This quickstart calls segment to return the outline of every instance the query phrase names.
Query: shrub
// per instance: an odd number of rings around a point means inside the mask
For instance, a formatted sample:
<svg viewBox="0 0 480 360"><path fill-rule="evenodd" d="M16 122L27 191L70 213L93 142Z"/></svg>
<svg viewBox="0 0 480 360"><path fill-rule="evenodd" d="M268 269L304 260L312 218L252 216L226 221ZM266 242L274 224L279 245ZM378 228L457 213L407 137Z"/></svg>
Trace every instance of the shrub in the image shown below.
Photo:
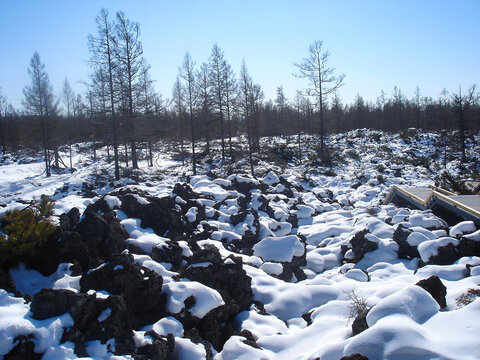
<svg viewBox="0 0 480 360"><path fill-rule="evenodd" d="M55 231L55 226L49 222L49 218L53 213L53 203L46 197L42 197L39 202L34 201L32 205L22 210L7 211L6 216L1 219L1 223L0 248L0 267L10 267L21 261L27 261L35 256L40 246L48 240L49 236Z"/></svg>
<svg viewBox="0 0 480 360"><path fill-rule="evenodd" d="M367 299L360 295L354 290L350 290L352 291L346 291L344 292L350 301L349 305L348 306L349 311L348 318L348 322L355 320L358 316L369 309L368 305L367 304Z"/></svg>
<svg viewBox="0 0 480 360"><path fill-rule="evenodd" d="M473 302L475 299L480 297L480 289L479 289L469 288L466 293L463 294L456 298L456 302L457 308L461 308Z"/></svg>

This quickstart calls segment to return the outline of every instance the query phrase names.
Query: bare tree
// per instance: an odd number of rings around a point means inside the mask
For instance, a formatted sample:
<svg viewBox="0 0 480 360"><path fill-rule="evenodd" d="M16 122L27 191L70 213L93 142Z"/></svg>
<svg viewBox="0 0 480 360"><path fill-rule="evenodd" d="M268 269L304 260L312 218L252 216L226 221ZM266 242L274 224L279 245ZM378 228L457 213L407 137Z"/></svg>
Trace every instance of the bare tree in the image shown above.
<svg viewBox="0 0 480 360"><path fill-rule="evenodd" d="M75 95L71 87L67 78L65 78L63 84L61 96L63 102L66 108L67 121L71 121L71 110L73 110L75 99ZM69 148L70 170L73 174L72 153L72 145L71 126L68 126Z"/></svg>
<svg viewBox="0 0 480 360"><path fill-rule="evenodd" d="M195 142L194 115L194 105L196 101L197 92L195 88L195 79L194 75L195 61L193 61L188 51L185 55L183 65L179 68L180 76L184 81L186 83L184 84L185 90L188 113L190 125L191 140L192 152L192 156L193 174L196 175L196 165Z"/></svg>
<svg viewBox="0 0 480 360"><path fill-rule="evenodd" d="M239 96L241 103L242 114L247 128L248 153L250 165L251 173L254 178L255 178L254 166L253 162L254 140L254 133L253 116L252 101L253 83L251 78L248 72L245 60L242 60L242 64L240 72L239 91Z"/></svg>
<svg viewBox="0 0 480 360"><path fill-rule="evenodd" d="M139 39L140 35L140 28L138 22L132 22L125 18L124 12L117 12L116 17L116 23L115 27L116 35L113 39L115 46L116 56L119 62L119 74L125 87L123 90L126 96L128 117L127 116L129 140L131 148L132 167L138 169L137 153L135 139L135 130L133 118L134 116L134 105L135 101L134 97L136 92L135 88L139 86L137 80L141 74L144 66L144 59L142 58L143 50L142 44Z"/></svg>
<svg viewBox="0 0 480 360"><path fill-rule="evenodd" d="M467 128L467 113L477 100L479 96L476 92L476 85L472 85L468 90L467 93L462 95L461 86L458 94L453 94L451 98L452 102L453 111L457 114L457 119L459 131L460 139L460 143L462 155L461 161L466 163L466 147L465 140Z"/></svg>
<svg viewBox="0 0 480 360"><path fill-rule="evenodd" d="M6 143L5 124L5 119L7 116L7 103L6 99L1 93L1 87L0 89L0 143L2 147L2 153L5 154L6 152Z"/></svg>
<svg viewBox="0 0 480 360"><path fill-rule="evenodd" d="M317 99L317 104L319 112L321 147L321 151L324 152L324 123L323 112L325 104L327 100L327 96L332 93L341 86L342 86L345 75L335 76L334 74L335 68L328 67L327 65L330 55L329 51L323 51L322 49L323 41L316 41L310 45L308 57L304 58L302 63L295 63L295 65L298 69L298 73L294 74L296 77L309 79L310 87L306 89L306 95L313 96Z"/></svg>
<svg viewBox="0 0 480 360"><path fill-rule="evenodd" d="M114 71L118 64L114 56L114 41L113 26L108 19L108 12L106 9L102 9L96 19L98 34L96 38L89 34L88 42L89 50L91 53L91 63L97 66L96 69L105 72L104 76L107 84L106 91L109 97L111 118L111 126L113 130L113 144L114 152L115 174L115 179L119 180L120 176L119 171L118 140L118 126L116 117L115 104Z"/></svg>
<svg viewBox="0 0 480 360"><path fill-rule="evenodd" d="M219 48L217 44L214 44L210 58L210 79L214 94L215 94L214 100L215 107L218 113L220 120L221 141L222 153L222 161L225 161L225 135L224 116L223 111L225 94L224 71L225 73L224 67L226 64L224 57L223 51Z"/></svg>
<svg viewBox="0 0 480 360"><path fill-rule="evenodd" d="M50 156L49 149L50 144L49 135L49 118L57 113L58 101L55 100L53 93L52 87L49 80L48 75L45 70L45 65L41 62L39 54L35 52L31 60L28 72L31 79L31 85L27 86L23 89L24 97L23 104L27 112L31 115L39 117L42 123L42 133L44 153L44 158L47 177L51 176Z"/></svg>
<svg viewBox="0 0 480 360"><path fill-rule="evenodd" d="M176 80L173 86L172 93L172 97L175 115L177 116L178 120L178 125L177 129L179 134L180 142L180 149L181 153L182 165L185 165L184 152L184 131L185 97L185 92L180 80L179 76L177 76Z"/></svg>
<svg viewBox="0 0 480 360"><path fill-rule="evenodd" d="M140 84L138 98L139 107L143 109L143 114L148 125L150 117L154 112L155 102L157 97L155 91L153 87L153 81L150 76L149 69L150 71L150 66L145 65L142 70L140 78ZM150 134L147 136L148 138L149 166L153 166L153 147L152 143L154 134L150 130Z"/></svg>
<svg viewBox="0 0 480 360"><path fill-rule="evenodd" d="M210 69L207 63L203 63L200 68L196 73L196 80L197 84L198 98L199 106L201 110L201 122L205 129L206 150L209 151L210 149L211 129L210 129L212 101L212 94L209 77L210 75Z"/></svg>
<svg viewBox="0 0 480 360"><path fill-rule="evenodd" d="M335 118L336 128L337 133L341 133L341 117L343 110L343 105L340 97L338 93L339 92L334 92L334 95L331 108L334 118Z"/></svg>
<svg viewBox="0 0 480 360"><path fill-rule="evenodd" d="M237 82L235 78L235 75L229 64L225 61L222 67L223 71L223 81L224 85L225 101L227 120L229 141L229 145L230 159L232 160L233 156L232 141L232 124L233 120L232 115L236 101L235 95L237 91Z"/></svg>

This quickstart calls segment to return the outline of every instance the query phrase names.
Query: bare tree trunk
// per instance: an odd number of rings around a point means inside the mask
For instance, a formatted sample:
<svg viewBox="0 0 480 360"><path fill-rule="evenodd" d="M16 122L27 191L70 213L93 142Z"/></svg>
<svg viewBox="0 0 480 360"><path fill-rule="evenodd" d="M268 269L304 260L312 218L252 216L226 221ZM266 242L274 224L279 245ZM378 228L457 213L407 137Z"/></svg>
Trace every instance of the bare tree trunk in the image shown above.
<svg viewBox="0 0 480 360"><path fill-rule="evenodd" d="M124 145L125 153L125 161L126 167L130 166L127 164L129 164L128 159L128 146L126 141Z"/></svg>
<svg viewBox="0 0 480 360"><path fill-rule="evenodd" d="M152 144L152 140L149 140L148 143L149 155L150 165L148 166L153 167L153 155Z"/></svg>

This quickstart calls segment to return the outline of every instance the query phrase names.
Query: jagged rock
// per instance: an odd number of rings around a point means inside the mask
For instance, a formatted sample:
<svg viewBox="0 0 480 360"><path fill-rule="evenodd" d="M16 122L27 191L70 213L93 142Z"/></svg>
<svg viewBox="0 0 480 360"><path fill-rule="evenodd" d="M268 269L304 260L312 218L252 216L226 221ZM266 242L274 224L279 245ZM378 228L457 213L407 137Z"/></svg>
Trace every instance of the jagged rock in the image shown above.
<svg viewBox="0 0 480 360"><path fill-rule="evenodd" d="M368 357L365 356L359 353L356 353L351 355L345 356L344 356L339 360L369 360Z"/></svg>
<svg viewBox="0 0 480 360"><path fill-rule="evenodd" d="M407 241L408 236L413 232L406 228L401 225L399 225L395 231L393 235L393 240L399 245L398 254L398 259L411 259L416 257L420 257L419 253L416 246L411 246Z"/></svg>
<svg viewBox="0 0 480 360"><path fill-rule="evenodd" d="M15 290L15 286L11 278L8 273L6 273L1 267L0 270L0 288L5 290L8 292L12 292Z"/></svg>
<svg viewBox="0 0 480 360"><path fill-rule="evenodd" d="M352 324L352 332L354 336L357 335L367 329L368 329L368 324L366 320L367 315L370 310L371 309L369 309L360 313L355 319Z"/></svg>
<svg viewBox="0 0 480 360"><path fill-rule="evenodd" d="M426 279L421 280L415 284L421 287L425 290L430 293L440 306L441 308L445 308L447 305L446 300L447 288L444 286L439 277L434 275Z"/></svg>
<svg viewBox="0 0 480 360"><path fill-rule="evenodd" d="M151 331L147 331L145 335L152 337L154 339L152 343L138 348L137 354L145 356L145 359L152 360L168 360L172 358L173 350L174 352L175 341L174 336L170 334L166 337L162 337L157 334L152 330ZM140 357L135 356L135 359L140 359Z"/></svg>
<svg viewBox="0 0 480 360"><path fill-rule="evenodd" d="M44 354L39 354L34 351L35 344L32 340L33 336L32 335L26 336L20 335L15 338L13 342L18 342L13 349L2 358L5 360L40 360Z"/></svg>
<svg viewBox="0 0 480 360"><path fill-rule="evenodd" d="M471 240L464 237L462 237L459 242L458 248L459 254L459 258L467 256L475 256L480 257L480 241Z"/></svg>
<svg viewBox="0 0 480 360"><path fill-rule="evenodd" d="M245 344L255 348L261 349L261 348L257 343L253 335L249 330L245 329L244 329L239 332L235 335L241 336L246 338L246 340L243 340L243 344L244 342Z"/></svg>
<svg viewBox="0 0 480 360"><path fill-rule="evenodd" d="M97 268L90 270L83 275L80 281L81 291L85 292L91 289L98 290L104 290L113 295L120 295L124 298L126 305L134 316L134 327L136 328L153 323L160 319L165 313L166 295L161 293L163 281L162 277L153 271L146 268L141 267L133 261L133 256L129 254L114 254L108 258L106 262Z"/></svg>
<svg viewBox="0 0 480 360"><path fill-rule="evenodd" d="M228 293L233 302L234 300L241 310L247 310L252 301L253 296L251 288L251 279L246 273L242 266L242 262L241 258L230 256L225 261L219 262L214 262L208 267L187 267L181 271L181 276L201 283L214 289ZM219 251L217 249L211 251Z"/></svg>
<svg viewBox="0 0 480 360"><path fill-rule="evenodd" d="M460 258L460 253L457 247L452 244L448 244L444 246L438 247L437 251L437 255L431 256L425 264L432 265L430 264L439 265L448 265L453 264L456 260Z"/></svg>
<svg viewBox="0 0 480 360"><path fill-rule="evenodd" d="M62 213L59 217L59 226L62 231L69 231L71 230L70 221L67 214L66 213Z"/></svg>
<svg viewBox="0 0 480 360"><path fill-rule="evenodd" d="M121 209L127 216L141 219L141 225L145 228L149 227L153 229L157 235L167 237L174 240L183 240L186 227L184 223L184 217L179 211L175 209L175 203L168 197L157 198L149 196L145 198L148 203L138 203L134 193L124 192L118 194L118 198L122 201Z"/></svg>
<svg viewBox="0 0 480 360"><path fill-rule="evenodd" d="M357 233L356 233L350 241L351 248L354 254L354 258L350 259L346 259L348 262L357 263L362 259L366 253L378 249L378 244L374 242L368 240L365 236L370 231L367 229L365 229ZM348 250L346 248L342 247L342 251Z"/></svg>
<svg viewBox="0 0 480 360"><path fill-rule="evenodd" d="M30 307L33 319L42 320L56 316L59 316L68 312L74 319L78 317L85 303L86 303L90 295L84 294L76 294L75 292L68 290L63 290L43 289L34 295Z"/></svg>
<svg viewBox="0 0 480 360"><path fill-rule="evenodd" d="M79 233L68 231L63 233L57 242L56 253L55 257L57 258L59 262L67 262L76 265L73 276L80 274L82 269L87 269L90 267L96 267L103 261L94 247L90 247L88 242L84 241Z"/></svg>
<svg viewBox="0 0 480 360"><path fill-rule="evenodd" d="M80 217L80 213L78 209L79 208L73 207L68 213L64 213L59 216L59 227L60 227L62 231L72 231L75 226L79 223Z"/></svg>
<svg viewBox="0 0 480 360"><path fill-rule="evenodd" d="M301 256L294 256L291 262L286 262L282 263L283 267L283 271L277 278L287 281L292 281L293 276L295 276L296 281L304 281L307 277L301 268L307 265L306 260L306 252ZM273 275L272 276L276 277L278 276Z"/></svg>
<svg viewBox="0 0 480 360"><path fill-rule="evenodd" d="M241 239L234 239L226 246L230 250L242 254L249 255L249 256L253 255L253 247L259 240L258 236L250 231L246 231L246 232Z"/></svg>
<svg viewBox="0 0 480 360"><path fill-rule="evenodd" d="M97 256L104 259L114 253L120 252L125 249L125 241L129 236L113 212L105 201L102 199L88 206L83 215L83 220L73 229L81 236L82 241L86 243L88 247L89 255L94 257Z"/></svg>
<svg viewBox="0 0 480 360"><path fill-rule="evenodd" d="M77 209L79 208L73 207L67 214L67 216L69 220L70 225L72 229L79 223L80 219L80 211Z"/></svg>
<svg viewBox="0 0 480 360"><path fill-rule="evenodd" d="M198 194L195 193L189 184L185 183L181 184L180 183L176 183L172 191L172 193L177 195L181 197L184 201L192 200L198 198Z"/></svg>
<svg viewBox="0 0 480 360"><path fill-rule="evenodd" d="M66 330L62 338L62 342L66 341L70 341L76 344L76 348L82 348L84 341L99 340L104 343L110 339L115 338L115 353L119 354L132 353L134 345L132 327L132 314L128 309L122 296L112 295L104 299L93 296L89 297L87 301L81 308L81 313L74 317L75 322L73 326Z"/></svg>
<svg viewBox="0 0 480 360"><path fill-rule="evenodd" d="M234 332L236 328L235 323L235 316L240 312L248 309L253 300L253 294L251 288L251 279L243 269L241 259L230 256L224 263L216 247L210 246L195 254L188 260L194 263L208 261L213 263L207 267L187 267L180 272L181 276L198 282L217 290L220 294L225 304L213 309L202 319L198 319L188 315L188 313L176 316L182 323L186 333L195 328L201 338L210 342L216 350L221 350L225 342Z"/></svg>
<svg viewBox="0 0 480 360"><path fill-rule="evenodd" d="M75 343L78 348L80 353L85 353L82 348L84 341L99 340L104 343L111 338L115 338L116 342L116 350L120 353L128 353L133 350L132 315L128 309L122 296L111 295L106 298L98 298L94 295L89 295L81 293L78 294L68 290L43 289L34 296L31 304L32 318L41 320L64 314L68 312L74 321L74 325L67 330L63 335L62 342L69 341Z"/></svg>
<svg viewBox="0 0 480 360"><path fill-rule="evenodd" d="M188 258L188 265L205 262L220 263L224 262L217 247L213 245L205 245L204 247L196 250L192 256Z"/></svg>
<svg viewBox="0 0 480 360"><path fill-rule="evenodd" d="M153 248L151 256L154 261L161 262L167 262L171 263L174 269L177 269L181 264L183 260L182 254L183 250L181 246L175 241L166 241L165 244L158 245Z"/></svg>
<svg viewBox="0 0 480 360"><path fill-rule="evenodd" d="M312 324L312 321L311 316L313 312L313 310L307 313L303 314L302 313L302 318L306 321L307 325L308 326Z"/></svg>
<svg viewBox="0 0 480 360"><path fill-rule="evenodd" d="M234 177L231 183L230 189L235 190L242 194L246 194L250 192L251 190L262 187L263 190L266 190L268 187L268 185L261 183L263 184L258 184L254 182L242 182L237 180L237 177Z"/></svg>

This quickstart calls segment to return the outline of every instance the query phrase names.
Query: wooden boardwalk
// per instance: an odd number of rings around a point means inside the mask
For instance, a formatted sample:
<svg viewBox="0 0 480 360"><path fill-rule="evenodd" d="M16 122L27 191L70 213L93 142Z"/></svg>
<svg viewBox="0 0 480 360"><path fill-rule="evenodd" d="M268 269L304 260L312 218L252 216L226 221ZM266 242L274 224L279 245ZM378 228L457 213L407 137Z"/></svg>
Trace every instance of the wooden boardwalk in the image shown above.
<svg viewBox="0 0 480 360"><path fill-rule="evenodd" d="M406 204L416 208L424 210L429 209L436 209L440 208L444 211L453 213L462 218L473 221L480 226L480 195L458 195L439 188L419 187L401 187L394 185L385 199L385 205L391 202L395 203Z"/></svg>

